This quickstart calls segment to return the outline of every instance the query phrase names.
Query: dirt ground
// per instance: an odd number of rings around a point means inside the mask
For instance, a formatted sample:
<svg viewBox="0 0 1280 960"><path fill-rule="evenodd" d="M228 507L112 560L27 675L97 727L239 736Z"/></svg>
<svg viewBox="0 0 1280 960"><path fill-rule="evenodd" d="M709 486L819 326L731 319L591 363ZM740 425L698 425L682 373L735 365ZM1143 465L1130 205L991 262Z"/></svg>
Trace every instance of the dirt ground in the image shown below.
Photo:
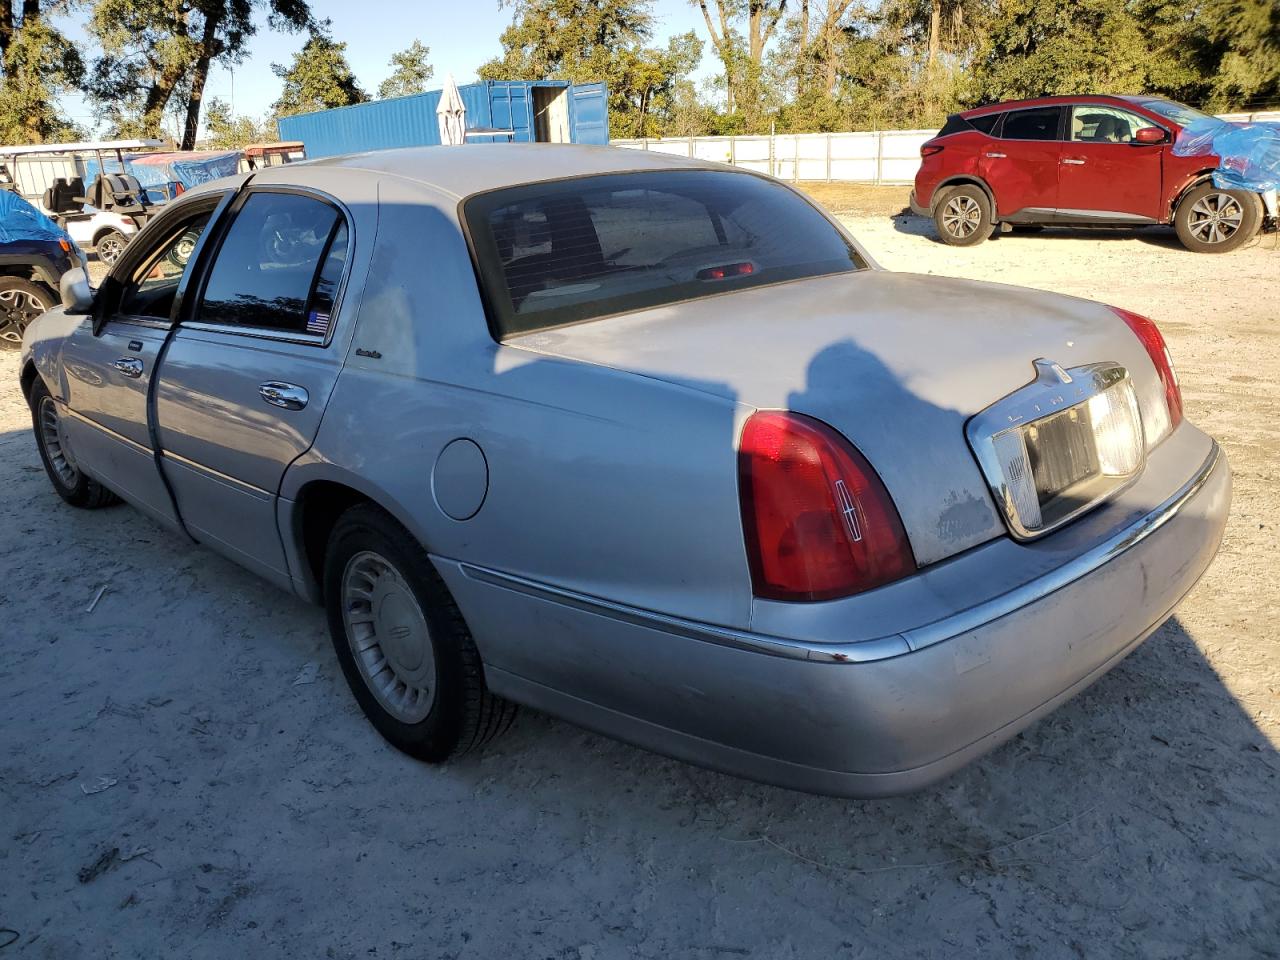
<svg viewBox="0 0 1280 960"><path fill-rule="evenodd" d="M1274 957L1280 954L1280 553L1276 544L1280 491L1280 251L1273 238L1225 258L1187 254L1168 233L1009 235L964 251L941 246L924 220L887 218L885 208L847 221L884 266L1018 283L1089 296L1145 312L1160 321L1181 372L1188 416L1222 440L1236 475L1234 510L1220 558L1171 621L1096 686L994 753L926 793L879 802L850 802L760 786L665 759L530 712L483 754L442 768L423 766L387 748L357 711L335 664L320 613L207 552L160 531L130 508L75 512L54 496L37 459L12 353L0 355L0 922L0 956L55 958L639 958Z"/></svg>

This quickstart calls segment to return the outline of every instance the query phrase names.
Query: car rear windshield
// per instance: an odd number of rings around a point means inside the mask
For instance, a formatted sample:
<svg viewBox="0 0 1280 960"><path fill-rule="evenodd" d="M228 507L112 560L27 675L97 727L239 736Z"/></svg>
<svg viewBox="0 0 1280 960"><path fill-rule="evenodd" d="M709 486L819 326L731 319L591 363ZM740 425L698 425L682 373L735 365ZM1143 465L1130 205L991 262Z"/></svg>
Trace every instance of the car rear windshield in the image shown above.
<svg viewBox="0 0 1280 960"><path fill-rule="evenodd" d="M474 246L495 335L500 339L531 331L763 285L860 269L866 265L839 230L815 207L787 187L747 173L695 170L612 174L524 185L476 195L463 203L463 215Z"/></svg>

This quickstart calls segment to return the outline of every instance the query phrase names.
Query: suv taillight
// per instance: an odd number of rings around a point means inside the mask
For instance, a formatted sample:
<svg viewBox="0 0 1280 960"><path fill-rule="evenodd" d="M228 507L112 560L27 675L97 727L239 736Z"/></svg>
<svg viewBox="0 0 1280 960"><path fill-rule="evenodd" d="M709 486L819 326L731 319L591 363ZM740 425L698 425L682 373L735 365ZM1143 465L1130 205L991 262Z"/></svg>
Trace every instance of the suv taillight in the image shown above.
<svg viewBox="0 0 1280 960"><path fill-rule="evenodd" d="M920 154L922 158L924 158L935 155L942 152L944 148L942 145L926 143L920 147Z"/></svg>
<svg viewBox="0 0 1280 960"><path fill-rule="evenodd" d="M1169 430L1176 428L1183 418L1183 404L1180 387L1170 354L1163 337L1155 323L1147 317L1113 306L1111 310L1124 321L1142 344L1154 365L1163 388L1165 401L1169 416Z"/></svg>
<svg viewBox="0 0 1280 960"><path fill-rule="evenodd" d="M907 576L917 569L900 517L876 472L846 439L822 422L791 412L761 411L751 415L744 428L738 454L741 511L754 594L763 599L797 601L826 600L858 593Z"/></svg>

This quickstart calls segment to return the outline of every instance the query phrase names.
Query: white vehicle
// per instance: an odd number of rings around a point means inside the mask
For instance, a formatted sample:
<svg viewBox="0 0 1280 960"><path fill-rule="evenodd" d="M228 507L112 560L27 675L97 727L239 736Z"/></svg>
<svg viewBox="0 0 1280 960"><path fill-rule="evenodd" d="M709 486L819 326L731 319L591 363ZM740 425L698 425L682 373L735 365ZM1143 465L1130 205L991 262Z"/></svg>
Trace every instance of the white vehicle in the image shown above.
<svg viewBox="0 0 1280 960"><path fill-rule="evenodd" d="M86 206L83 211L84 217L61 217L65 229L75 243L83 250L94 250L102 263L111 265L120 257L129 241L140 229L136 220L131 216Z"/></svg>

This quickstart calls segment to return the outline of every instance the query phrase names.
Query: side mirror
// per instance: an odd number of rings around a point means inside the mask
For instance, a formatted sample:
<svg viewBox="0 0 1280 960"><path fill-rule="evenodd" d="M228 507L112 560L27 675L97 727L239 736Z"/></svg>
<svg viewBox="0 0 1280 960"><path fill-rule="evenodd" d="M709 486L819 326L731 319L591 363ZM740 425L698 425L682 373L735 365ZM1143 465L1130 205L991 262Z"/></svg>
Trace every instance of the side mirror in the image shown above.
<svg viewBox="0 0 1280 960"><path fill-rule="evenodd" d="M90 285L87 270L83 267L66 272L60 279L60 295L61 301L67 313L75 315L87 314L91 312L94 298L94 292Z"/></svg>
<svg viewBox="0 0 1280 960"><path fill-rule="evenodd" d="M1167 138L1166 131L1159 127L1150 126L1138 129L1134 135L1133 142L1143 144L1156 144L1165 142Z"/></svg>

